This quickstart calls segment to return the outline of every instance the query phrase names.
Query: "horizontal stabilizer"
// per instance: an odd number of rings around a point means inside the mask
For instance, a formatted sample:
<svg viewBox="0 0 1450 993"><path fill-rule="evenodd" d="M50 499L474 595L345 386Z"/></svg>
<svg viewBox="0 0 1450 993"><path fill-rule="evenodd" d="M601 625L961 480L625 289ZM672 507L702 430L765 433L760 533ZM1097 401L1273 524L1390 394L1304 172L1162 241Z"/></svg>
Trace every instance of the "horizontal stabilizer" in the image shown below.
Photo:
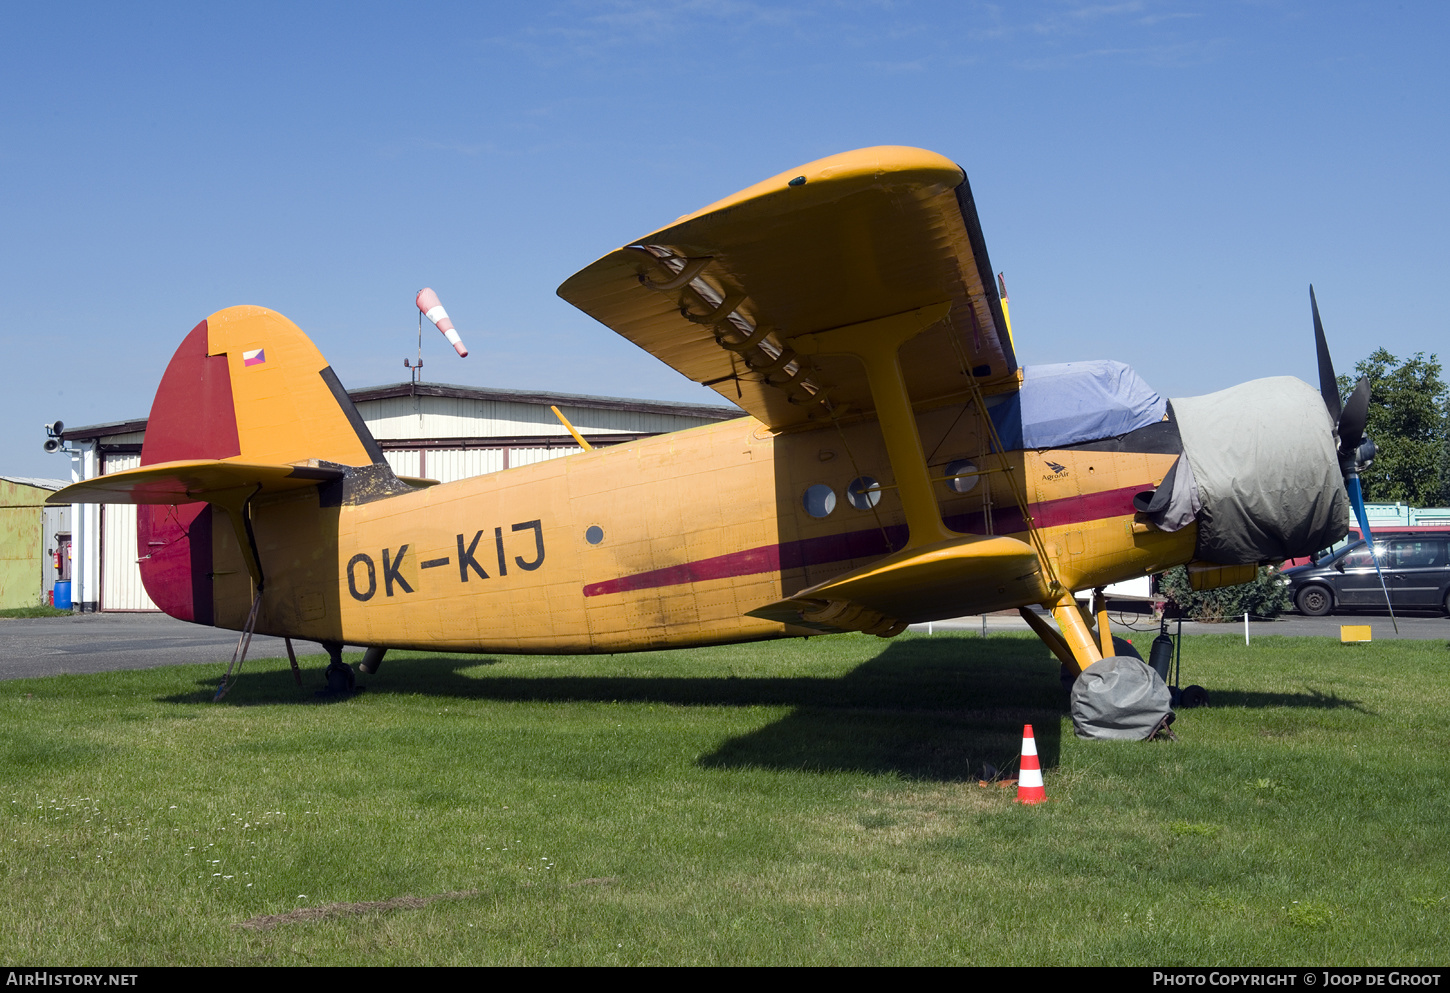
<svg viewBox="0 0 1450 993"><path fill-rule="evenodd" d="M155 464L108 474L63 488L47 498L49 504L90 503L154 504L165 505L209 501L212 495L231 494L244 487L257 494L278 492L317 485L344 477L343 469L322 466L268 465L212 460L185 460Z"/></svg>
<svg viewBox="0 0 1450 993"><path fill-rule="evenodd" d="M868 630L878 634L884 619L901 625L989 611L1046 598L1047 591L1036 551L1028 544L1011 537L967 535L920 547L907 549L753 611L750 616L826 630Z"/></svg>

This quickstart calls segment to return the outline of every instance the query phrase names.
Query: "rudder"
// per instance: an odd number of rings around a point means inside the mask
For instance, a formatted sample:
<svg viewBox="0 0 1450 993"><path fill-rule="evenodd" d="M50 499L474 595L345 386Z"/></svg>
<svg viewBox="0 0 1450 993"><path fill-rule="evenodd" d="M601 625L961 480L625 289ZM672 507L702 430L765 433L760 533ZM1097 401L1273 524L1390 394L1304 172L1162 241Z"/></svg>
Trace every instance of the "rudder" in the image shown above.
<svg viewBox="0 0 1450 993"><path fill-rule="evenodd" d="M279 465L317 459L352 467L385 462L381 451L342 385L317 348L297 326L278 313L253 305L221 309L198 324L182 342L165 371L153 402L141 457L143 467L165 462L208 459ZM212 507L204 502L178 505L138 505L138 544L143 582L154 603L173 617L205 624L213 623Z"/></svg>

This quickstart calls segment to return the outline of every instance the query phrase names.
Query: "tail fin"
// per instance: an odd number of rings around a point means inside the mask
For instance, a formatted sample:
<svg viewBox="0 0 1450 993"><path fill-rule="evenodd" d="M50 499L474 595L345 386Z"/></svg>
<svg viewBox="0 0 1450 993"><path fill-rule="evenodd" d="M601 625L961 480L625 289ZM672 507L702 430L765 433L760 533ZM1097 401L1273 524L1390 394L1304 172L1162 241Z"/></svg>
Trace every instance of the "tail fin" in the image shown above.
<svg viewBox="0 0 1450 993"><path fill-rule="evenodd" d="M181 460L216 460L278 466L315 459L351 466L386 464L381 451L347 393L319 351L296 325L281 315L259 307L245 306L220 310L196 326L179 347L164 374L151 409L141 460L142 467ZM154 602L172 616L205 624L214 623L213 550L213 507L208 503L138 506L138 543L143 583ZM234 530L224 515L215 522L218 533Z"/></svg>
<svg viewBox="0 0 1450 993"><path fill-rule="evenodd" d="M194 327L173 356L154 399L141 456L141 467L74 484L51 496L52 502L137 503L137 533L142 580L154 603L176 618L210 624L215 616L214 532L234 536L258 594L265 582L250 524L250 501L258 494L363 476L368 499L384 497L410 487L397 480L341 383L311 341L290 320L264 308L245 306L218 311ZM216 528L214 510L226 516Z"/></svg>
<svg viewBox="0 0 1450 993"><path fill-rule="evenodd" d="M384 462L382 453L345 390L319 351L297 326L281 315L260 307L240 306L219 311L197 325L178 348L163 377L152 405L141 461L142 466L181 460L235 460L248 463L282 465L316 458L353 467Z"/></svg>

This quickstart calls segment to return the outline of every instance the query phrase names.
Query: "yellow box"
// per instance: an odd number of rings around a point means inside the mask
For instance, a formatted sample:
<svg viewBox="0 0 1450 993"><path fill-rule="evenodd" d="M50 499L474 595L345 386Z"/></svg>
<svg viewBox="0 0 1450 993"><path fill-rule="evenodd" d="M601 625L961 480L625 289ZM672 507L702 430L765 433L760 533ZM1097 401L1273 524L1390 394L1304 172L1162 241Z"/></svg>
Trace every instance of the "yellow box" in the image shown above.
<svg viewBox="0 0 1450 993"><path fill-rule="evenodd" d="M1341 625L1341 643L1362 642L1371 642L1371 625Z"/></svg>

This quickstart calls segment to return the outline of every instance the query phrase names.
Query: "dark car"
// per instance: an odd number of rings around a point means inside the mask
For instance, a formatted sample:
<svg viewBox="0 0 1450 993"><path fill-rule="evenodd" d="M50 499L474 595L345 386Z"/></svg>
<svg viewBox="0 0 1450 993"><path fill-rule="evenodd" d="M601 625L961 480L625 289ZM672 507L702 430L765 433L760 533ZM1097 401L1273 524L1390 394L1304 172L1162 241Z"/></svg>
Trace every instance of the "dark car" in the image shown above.
<svg viewBox="0 0 1450 993"><path fill-rule="evenodd" d="M1404 537L1424 534L1432 536L1450 536L1450 527L1443 525L1393 525L1377 526L1373 532L1377 541L1382 544L1386 539L1393 537ZM1310 556L1305 556L1288 559L1283 562L1282 567L1286 571L1289 567L1315 563L1338 549L1332 548L1317 552ZM1361 540L1361 535L1358 527L1350 527L1343 547Z"/></svg>
<svg viewBox="0 0 1450 993"><path fill-rule="evenodd" d="M1319 617L1336 611L1384 610L1386 589L1395 610L1442 610L1450 614L1450 540L1440 535L1404 535L1376 541L1384 584L1382 589L1368 545L1360 540L1312 565L1301 565L1284 570L1282 576L1289 581L1291 597L1302 614Z"/></svg>

